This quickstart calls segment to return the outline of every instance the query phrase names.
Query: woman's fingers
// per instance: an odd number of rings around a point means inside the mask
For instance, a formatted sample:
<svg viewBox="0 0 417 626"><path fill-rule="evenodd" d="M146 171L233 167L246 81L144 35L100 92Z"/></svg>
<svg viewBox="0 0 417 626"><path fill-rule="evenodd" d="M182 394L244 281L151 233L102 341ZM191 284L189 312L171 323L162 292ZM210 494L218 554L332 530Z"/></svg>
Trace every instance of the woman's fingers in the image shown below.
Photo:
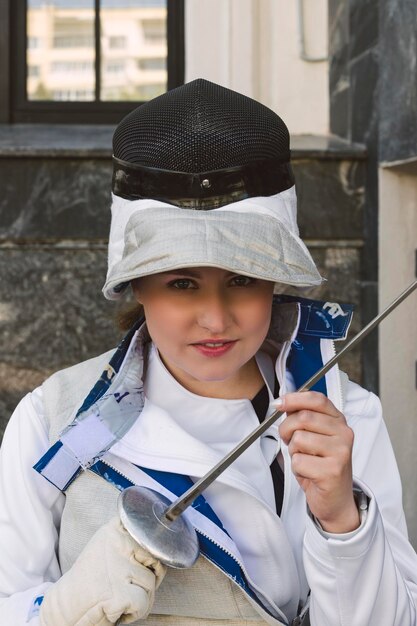
<svg viewBox="0 0 417 626"><path fill-rule="evenodd" d="M288 413L290 413L304 409L316 412L332 415L336 417L341 415L332 402L323 393L312 391L307 391L303 392L295 392L286 394L281 400L283 401L282 410Z"/></svg>
<svg viewBox="0 0 417 626"><path fill-rule="evenodd" d="M292 470L305 493L307 502L313 515L321 522L323 527L331 532L347 532L358 526L358 516L352 490L352 452L354 435L342 413L322 394L314 392L298 392L285 395L281 409L288 415L280 425L280 434L289 451Z"/></svg>
<svg viewBox="0 0 417 626"><path fill-rule="evenodd" d="M311 392L290 394L285 396L284 405L288 417L280 424L280 436L288 447L291 457L298 452L306 455L322 457L336 457L338 465L344 465L350 462L354 436L344 417L324 395Z"/></svg>
<svg viewBox="0 0 417 626"><path fill-rule="evenodd" d="M284 442L288 445L296 432L301 431L307 431L329 436L334 436L340 433L341 426L347 428L345 418L325 396L316 392L288 393L283 399L283 403L282 410L287 413L287 418L280 424L280 435Z"/></svg>
<svg viewBox="0 0 417 626"><path fill-rule="evenodd" d="M288 445L288 449L291 456L298 453L321 457L325 457L328 456L330 445L335 453L343 456L345 446L343 442L334 439L334 436L324 435L320 433L307 431L308 430L296 430L292 436Z"/></svg>
<svg viewBox="0 0 417 626"><path fill-rule="evenodd" d="M291 414L287 414L287 417L280 426L280 435L283 441L288 445L295 433L299 431L307 431L325 436L332 436L336 435L341 425L335 422L341 418L310 412L312 411L302 410Z"/></svg>
<svg viewBox="0 0 417 626"><path fill-rule="evenodd" d="M291 465L294 475L298 478L308 479L323 487L328 486L336 486L340 480L343 480L345 472L346 465L340 462L333 456L322 457L296 452L291 456Z"/></svg>

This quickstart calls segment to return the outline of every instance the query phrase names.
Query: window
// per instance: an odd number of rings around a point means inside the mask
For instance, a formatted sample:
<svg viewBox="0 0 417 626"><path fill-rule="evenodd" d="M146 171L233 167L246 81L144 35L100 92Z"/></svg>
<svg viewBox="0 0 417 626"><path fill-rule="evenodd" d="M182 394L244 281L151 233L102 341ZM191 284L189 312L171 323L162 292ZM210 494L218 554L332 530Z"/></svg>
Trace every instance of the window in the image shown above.
<svg viewBox="0 0 417 626"><path fill-rule="evenodd" d="M39 48L40 40L38 37L28 36L27 39L27 45L28 49L35 49Z"/></svg>
<svg viewBox="0 0 417 626"><path fill-rule="evenodd" d="M148 100L153 98L160 94L161 90L162 84L145 84L140 87L138 91L138 95L141 100Z"/></svg>
<svg viewBox="0 0 417 626"><path fill-rule="evenodd" d="M125 62L123 61L111 61L107 63L106 62L105 70L106 72L113 73L120 73L124 72L125 68Z"/></svg>
<svg viewBox="0 0 417 626"><path fill-rule="evenodd" d="M109 39L109 48L112 49L124 49L126 46L126 37L122 36L110 36Z"/></svg>
<svg viewBox="0 0 417 626"><path fill-rule="evenodd" d="M145 101L183 83L184 75L184 0L47 0L1 0L0 5L0 121L36 122L115 123L128 111L132 109L132 102ZM10 24L6 39L4 24Z"/></svg>
<svg viewBox="0 0 417 626"><path fill-rule="evenodd" d="M156 57L154 58L143 58L138 60L138 68L141 70L165 70L166 66L166 61L165 57Z"/></svg>
<svg viewBox="0 0 417 626"><path fill-rule="evenodd" d="M40 66L36 65L29 65L27 69L27 73L28 77L39 77L40 73Z"/></svg>
<svg viewBox="0 0 417 626"><path fill-rule="evenodd" d="M145 42L153 44L161 44L165 41L166 35L166 27L165 20L157 19L144 19L142 23L144 38Z"/></svg>
<svg viewBox="0 0 417 626"><path fill-rule="evenodd" d="M94 99L94 92L91 90L66 90L68 91L60 90L56 90L51 93L52 100L61 101L74 101L72 100L81 101L88 101Z"/></svg>
<svg viewBox="0 0 417 626"><path fill-rule="evenodd" d="M50 69L51 73L83 73L94 72L94 63L91 59L90 61L56 61L52 62Z"/></svg>
<svg viewBox="0 0 417 626"><path fill-rule="evenodd" d="M72 36L70 35L62 35L54 37L53 42L53 48L94 48L94 38L91 36L81 34Z"/></svg>

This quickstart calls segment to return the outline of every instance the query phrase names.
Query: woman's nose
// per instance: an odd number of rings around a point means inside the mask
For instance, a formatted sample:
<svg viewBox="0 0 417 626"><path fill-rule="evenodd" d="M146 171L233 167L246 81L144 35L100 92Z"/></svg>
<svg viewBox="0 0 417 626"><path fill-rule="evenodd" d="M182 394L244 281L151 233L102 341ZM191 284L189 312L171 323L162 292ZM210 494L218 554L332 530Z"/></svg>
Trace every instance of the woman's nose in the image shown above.
<svg viewBox="0 0 417 626"><path fill-rule="evenodd" d="M225 332L230 327L232 316L228 304L220 294L206 299L202 302L198 317L199 326L208 330L214 335L218 335Z"/></svg>

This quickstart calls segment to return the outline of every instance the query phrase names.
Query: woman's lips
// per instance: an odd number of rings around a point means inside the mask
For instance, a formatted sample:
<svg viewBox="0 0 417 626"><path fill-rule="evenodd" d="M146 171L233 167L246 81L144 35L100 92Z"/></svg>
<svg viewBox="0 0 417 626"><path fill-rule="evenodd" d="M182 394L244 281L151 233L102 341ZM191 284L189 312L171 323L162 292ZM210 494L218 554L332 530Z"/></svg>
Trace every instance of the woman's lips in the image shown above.
<svg viewBox="0 0 417 626"><path fill-rule="evenodd" d="M190 344L195 348L202 354L205 356L212 357L221 356L230 350L237 342L237 339L232 341L213 341L201 342Z"/></svg>

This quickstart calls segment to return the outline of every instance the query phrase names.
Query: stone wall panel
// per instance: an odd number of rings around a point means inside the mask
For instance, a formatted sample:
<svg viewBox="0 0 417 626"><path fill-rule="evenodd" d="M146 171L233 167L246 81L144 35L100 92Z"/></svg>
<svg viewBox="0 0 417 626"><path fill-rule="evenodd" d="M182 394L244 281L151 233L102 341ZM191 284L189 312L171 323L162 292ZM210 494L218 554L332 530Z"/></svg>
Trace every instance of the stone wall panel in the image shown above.
<svg viewBox="0 0 417 626"><path fill-rule="evenodd" d="M20 158L0 158L0 180L4 181L0 203L0 239L7 240L11 239L92 238L104 238L108 236L110 220L110 193L112 168L110 160L76 159L35 159L18 157Z"/></svg>
<svg viewBox="0 0 417 626"><path fill-rule="evenodd" d="M293 164L294 173L296 180L298 203L298 221L301 234L303 238L325 240L344 239L361 239L363 234L364 165L361 161L341 160L323 161L295 160Z"/></svg>

